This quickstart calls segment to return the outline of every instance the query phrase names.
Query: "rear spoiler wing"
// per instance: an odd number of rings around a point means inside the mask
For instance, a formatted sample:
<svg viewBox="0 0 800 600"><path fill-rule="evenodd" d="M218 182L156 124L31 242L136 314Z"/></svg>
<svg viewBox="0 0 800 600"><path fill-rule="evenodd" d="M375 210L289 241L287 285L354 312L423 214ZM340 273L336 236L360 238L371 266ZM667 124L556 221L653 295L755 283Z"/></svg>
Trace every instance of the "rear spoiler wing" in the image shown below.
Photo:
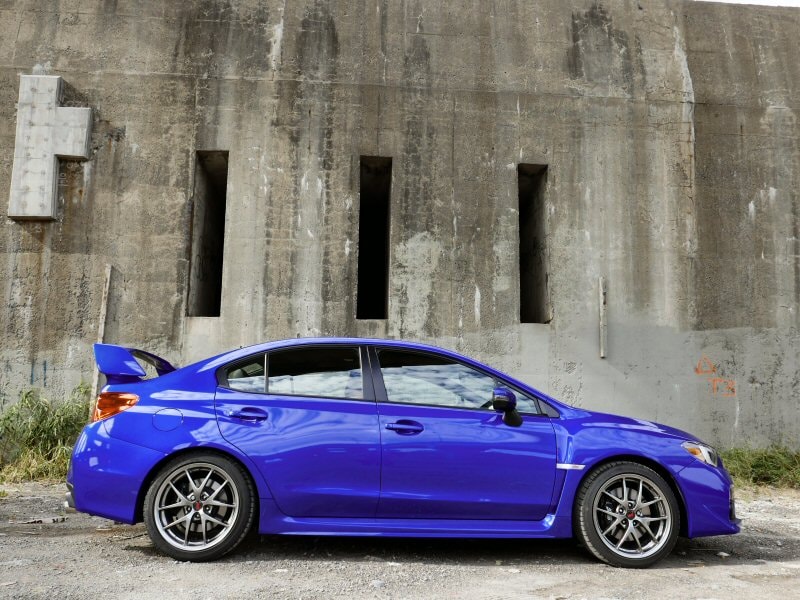
<svg viewBox="0 0 800 600"><path fill-rule="evenodd" d="M174 371L175 367L165 360L151 353L142 350L115 345L95 343L94 348L95 359L99 371L105 375L109 383L123 383L141 380L147 373L138 361L143 361L153 366L159 376Z"/></svg>

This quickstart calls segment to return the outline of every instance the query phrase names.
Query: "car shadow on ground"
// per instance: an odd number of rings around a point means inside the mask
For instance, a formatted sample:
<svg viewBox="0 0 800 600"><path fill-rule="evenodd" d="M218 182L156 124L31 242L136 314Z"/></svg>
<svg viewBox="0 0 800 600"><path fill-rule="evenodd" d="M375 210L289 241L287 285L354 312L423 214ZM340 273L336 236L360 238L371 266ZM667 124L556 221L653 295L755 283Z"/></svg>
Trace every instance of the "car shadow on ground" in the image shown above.
<svg viewBox="0 0 800 600"><path fill-rule="evenodd" d="M573 540L384 538L309 536L268 536L250 535L235 551L217 562L237 563L249 561L348 562L393 562L409 564L418 563L441 566L456 565L486 566L499 565L563 566L596 565L601 564ZM650 568L659 569L681 569L728 564L762 564L766 561L784 561L800 559L800 541L794 538L778 539L757 539L750 535L749 534L692 539L679 538L675 548L669 556ZM127 549L158 557L158 551L149 544L129 545Z"/></svg>

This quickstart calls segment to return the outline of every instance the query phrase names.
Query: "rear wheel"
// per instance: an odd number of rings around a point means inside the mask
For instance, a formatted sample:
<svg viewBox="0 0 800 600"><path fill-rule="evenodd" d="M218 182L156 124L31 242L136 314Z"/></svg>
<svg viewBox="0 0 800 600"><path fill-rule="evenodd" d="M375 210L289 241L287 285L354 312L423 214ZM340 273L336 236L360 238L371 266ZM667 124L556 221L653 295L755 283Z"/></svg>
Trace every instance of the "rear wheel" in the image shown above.
<svg viewBox="0 0 800 600"><path fill-rule="evenodd" d="M215 560L234 549L247 534L252 526L255 511L254 492L249 478L238 464L222 456L210 452L177 458L164 466L147 491L144 504L144 519L150 538L158 549L178 560L199 561Z"/></svg>
<svg viewBox="0 0 800 600"><path fill-rule="evenodd" d="M629 462L615 462L604 465L589 475L582 484L576 497L575 516L575 531L581 542L598 558L612 565L622 567L648 567L669 554L675 545L680 527L680 512L676 498L669 485L658 473L641 464Z"/></svg>

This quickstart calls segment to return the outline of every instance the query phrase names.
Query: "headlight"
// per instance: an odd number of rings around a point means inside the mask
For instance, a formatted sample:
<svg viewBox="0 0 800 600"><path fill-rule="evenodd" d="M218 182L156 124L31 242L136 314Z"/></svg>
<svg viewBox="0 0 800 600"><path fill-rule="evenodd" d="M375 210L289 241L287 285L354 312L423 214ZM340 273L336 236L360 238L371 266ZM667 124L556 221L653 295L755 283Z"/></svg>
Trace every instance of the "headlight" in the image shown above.
<svg viewBox="0 0 800 600"><path fill-rule="evenodd" d="M696 458L701 461L712 466L717 467L719 463L718 454L714 449L706 445L694 442L687 441L682 444L682 447Z"/></svg>

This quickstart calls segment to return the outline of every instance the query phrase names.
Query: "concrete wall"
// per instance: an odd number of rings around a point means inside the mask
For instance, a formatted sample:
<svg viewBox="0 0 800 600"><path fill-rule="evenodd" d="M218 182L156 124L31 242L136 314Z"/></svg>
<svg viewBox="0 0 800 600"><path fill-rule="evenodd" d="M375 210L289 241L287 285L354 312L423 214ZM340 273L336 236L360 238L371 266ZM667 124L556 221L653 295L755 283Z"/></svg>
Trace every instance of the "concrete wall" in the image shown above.
<svg viewBox="0 0 800 600"><path fill-rule="evenodd" d="M800 94L800 11L663 0L495 0L348 0L265 1L19 0L0 3L0 198L8 198L19 73L61 74L72 89L69 105L93 108L92 153L88 162L64 165L57 222L10 221L0 200L0 283L8 308L0 312L0 392L7 403L34 385L58 395L92 374L90 345L96 338L106 263L113 266L105 340L147 348L178 364L263 339L312 335L371 335L426 340L485 359L570 403L664 421L723 445L800 444L800 233L800 131L796 116ZM221 317L186 317L195 152L228 150L229 162ZM389 313L385 321L356 321L359 159L361 155L392 157ZM549 324L520 324L517 164L548 165L545 194L549 296L553 318ZM597 284L602 275L608 282L608 358L599 358Z"/></svg>

